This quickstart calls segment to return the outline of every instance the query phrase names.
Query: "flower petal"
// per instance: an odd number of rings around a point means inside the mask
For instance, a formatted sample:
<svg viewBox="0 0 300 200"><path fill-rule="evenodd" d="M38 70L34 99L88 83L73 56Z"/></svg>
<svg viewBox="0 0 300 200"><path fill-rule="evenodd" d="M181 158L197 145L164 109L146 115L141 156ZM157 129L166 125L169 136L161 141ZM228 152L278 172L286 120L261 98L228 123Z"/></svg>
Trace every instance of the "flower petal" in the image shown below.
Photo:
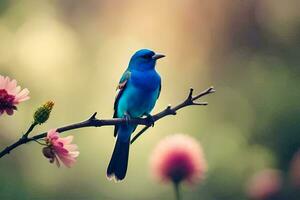
<svg viewBox="0 0 300 200"><path fill-rule="evenodd" d="M73 136L66 136L68 137L60 138L61 143L62 141L64 145L69 144L72 142L73 138Z"/></svg>
<svg viewBox="0 0 300 200"><path fill-rule="evenodd" d="M29 95L29 90L26 88L24 89L19 93L16 95L16 100L18 103L28 100L29 98L28 93Z"/></svg>
<svg viewBox="0 0 300 200"><path fill-rule="evenodd" d="M77 151L77 145L71 143L73 139L73 136L64 137L60 137L60 136L56 129L52 129L48 131L46 139L47 141L48 146L52 151L55 155L53 158L58 165L60 160L65 166L69 167L73 166L76 162L76 158L78 157L79 153L79 151Z"/></svg>

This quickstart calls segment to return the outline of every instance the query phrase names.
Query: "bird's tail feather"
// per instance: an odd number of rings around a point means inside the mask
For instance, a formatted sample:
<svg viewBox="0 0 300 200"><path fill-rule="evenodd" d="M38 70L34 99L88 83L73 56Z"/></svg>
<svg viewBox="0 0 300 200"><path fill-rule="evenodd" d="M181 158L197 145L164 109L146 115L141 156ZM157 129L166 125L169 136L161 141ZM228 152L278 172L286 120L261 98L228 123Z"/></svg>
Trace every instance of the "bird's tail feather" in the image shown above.
<svg viewBox="0 0 300 200"><path fill-rule="evenodd" d="M109 164L107 170L107 177L110 179L114 177L115 177L117 181L123 180L125 177L127 169L129 152L130 138L126 141L121 140L118 136L117 139L112 156Z"/></svg>

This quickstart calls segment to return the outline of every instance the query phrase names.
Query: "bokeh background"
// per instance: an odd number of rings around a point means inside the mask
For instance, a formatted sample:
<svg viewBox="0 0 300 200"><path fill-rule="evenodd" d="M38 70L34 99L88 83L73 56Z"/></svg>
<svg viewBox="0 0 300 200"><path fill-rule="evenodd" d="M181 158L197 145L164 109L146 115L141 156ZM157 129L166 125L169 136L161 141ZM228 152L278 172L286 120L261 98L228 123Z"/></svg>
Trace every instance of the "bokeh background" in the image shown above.
<svg viewBox="0 0 300 200"><path fill-rule="evenodd" d="M299 90L300 54L300 2L296 0L247 0L203 1L193 0L140 1L136 0L119 1L115 0L0 0L0 74L15 78L21 86L29 88L31 99L20 105L17 113L13 116L0 116L0 147L3 148L17 139L29 126L35 108L48 100L55 100L55 106L49 121L36 129L35 133L86 119L96 110L102 118L111 118L116 85L128 62L131 55L140 48L149 48L167 55L165 59L159 61L157 68L163 79L163 85L160 98L155 108L154 113L163 109L169 104L173 105L183 100L192 86L198 92L212 85L216 88L217 93L204 99L210 103L207 107L190 107L179 111L178 115L164 118L131 146L130 162L126 181L117 184L107 180L105 174L114 144L113 127L91 128L81 129L66 133L74 135L81 153L77 163L72 169L63 168L57 169L55 165L50 165L42 155L40 146L35 143L26 144L0 160L0 199L98 199L109 200L120 199L129 200L174 199L172 186L160 184L153 180L149 171L149 157L154 147L164 136L176 133L187 133L201 142L208 162L208 170L205 181L198 185L183 187L183 199L228 200L249 199L244 189L248 179L258 171L268 168L281 170L284 181L283 194L290 197L281 199L300 199L295 190L290 187L290 161L300 146L300 94Z"/></svg>

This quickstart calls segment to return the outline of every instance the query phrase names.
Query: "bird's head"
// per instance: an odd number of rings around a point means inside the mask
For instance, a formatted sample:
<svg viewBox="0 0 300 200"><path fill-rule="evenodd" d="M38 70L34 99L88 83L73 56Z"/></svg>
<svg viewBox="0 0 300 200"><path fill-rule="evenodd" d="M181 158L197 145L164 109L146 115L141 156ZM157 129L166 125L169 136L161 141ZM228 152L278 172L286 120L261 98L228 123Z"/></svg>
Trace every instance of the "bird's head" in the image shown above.
<svg viewBox="0 0 300 200"><path fill-rule="evenodd" d="M156 61L161 58L165 57L165 55L159 54L157 54L150 50L146 49L142 49L138 51L131 57L131 59L129 63L129 68L131 69L143 71L153 69L155 68Z"/></svg>

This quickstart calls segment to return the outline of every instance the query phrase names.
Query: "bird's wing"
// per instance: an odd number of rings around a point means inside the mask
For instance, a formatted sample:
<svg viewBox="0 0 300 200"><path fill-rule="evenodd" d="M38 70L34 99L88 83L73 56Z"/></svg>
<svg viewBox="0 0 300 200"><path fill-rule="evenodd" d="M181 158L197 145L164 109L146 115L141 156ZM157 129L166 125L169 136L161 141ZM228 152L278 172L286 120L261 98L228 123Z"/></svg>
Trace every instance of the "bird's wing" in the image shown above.
<svg viewBox="0 0 300 200"><path fill-rule="evenodd" d="M131 74L129 70L126 70L123 74L116 89L117 89L117 93L114 104L114 111L113 118L117 118L118 116L117 117L118 104L119 100L123 93L126 87L126 84L128 80L129 79ZM118 127L119 126L115 126L114 132L114 136L116 136L117 135Z"/></svg>
<svg viewBox="0 0 300 200"><path fill-rule="evenodd" d="M161 91L161 84L160 82L159 89L159 90L157 98L158 99L160 95Z"/></svg>

